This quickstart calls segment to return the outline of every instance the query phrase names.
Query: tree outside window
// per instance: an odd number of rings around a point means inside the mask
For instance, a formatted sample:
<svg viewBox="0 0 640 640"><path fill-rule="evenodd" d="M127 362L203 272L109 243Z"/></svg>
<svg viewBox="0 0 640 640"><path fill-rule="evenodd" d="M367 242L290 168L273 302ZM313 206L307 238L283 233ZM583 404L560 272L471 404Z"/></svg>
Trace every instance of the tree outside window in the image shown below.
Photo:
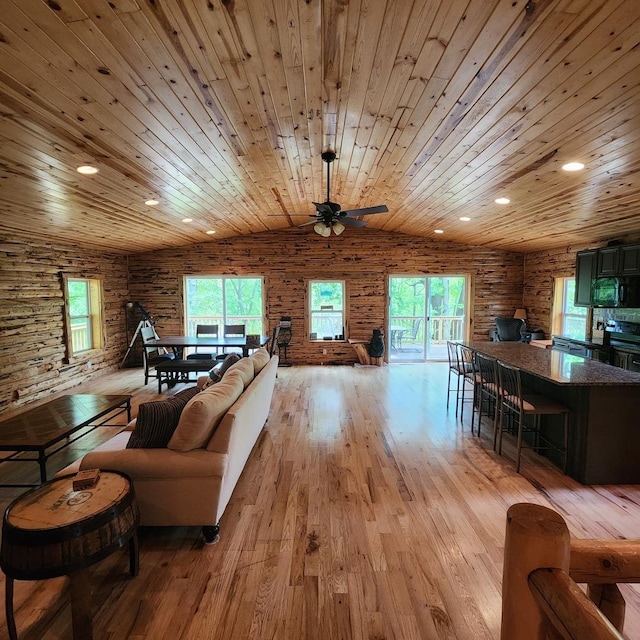
<svg viewBox="0 0 640 640"><path fill-rule="evenodd" d="M209 276L205 277L185 277L186 334L195 335L197 324L218 324L222 333L222 325L245 324L245 334L264 334L263 320L264 316L263 281L262 277L242 277Z"/></svg>
<svg viewBox="0 0 640 640"><path fill-rule="evenodd" d="M67 353L69 357L89 350L103 348L103 320L102 297L102 283L100 279L90 278L64 278L67 339Z"/></svg>
<svg viewBox="0 0 640 640"><path fill-rule="evenodd" d="M309 331L310 339L316 339L321 340L326 337L334 339L338 336L344 337L345 317L344 311L345 287L344 281L322 281L314 280L309 282Z"/></svg>

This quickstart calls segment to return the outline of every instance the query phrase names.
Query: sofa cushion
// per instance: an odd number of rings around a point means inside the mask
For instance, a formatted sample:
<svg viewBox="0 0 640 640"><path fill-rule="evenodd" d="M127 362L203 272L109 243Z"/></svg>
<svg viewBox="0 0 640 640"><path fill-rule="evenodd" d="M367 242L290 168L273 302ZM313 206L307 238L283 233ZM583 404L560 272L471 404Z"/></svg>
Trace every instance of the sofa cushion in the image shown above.
<svg viewBox="0 0 640 640"><path fill-rule="evenodd" d="M202 390L196 386L183 390L164 400L143 403L139 405L135 426L127 444L127 448L165 448L172 436L178 424L182 412L186 404Z"/></svg>
<svg viewBox="0 0 640 640"><path fill-rule="evenodd" d="M254 369L254 376L258 375L258 374L270 360L270 356L268 350L262 346L248 357L252 362Z"/></svg>
<svg viewBox="0 0 640 640"><path fill-rule="evenodd" d="M254 367L249 357L246 357L241 359L230 367L224 377L229 373L233 371L238 371L241 375L245 388L250 384L254 377Z"/></svg>
<svg viewBox="0 0 640 640"><path fill-rule="evenodd" d="M229 353L222 362L213 367L209 373L209 376L213 382L219 382L230 367L241 359L241 354L235 353Z"/></svg>
<svg viewBox="0 0 640 640"><path fill-rule="evenodd" d="M223 416L243 392L244 387L242 377L238 374L229 376L229 370L223 380L203 390L192 398L183 409L177 426L167 446L172 450L184 452L205 447Z"/></svg>

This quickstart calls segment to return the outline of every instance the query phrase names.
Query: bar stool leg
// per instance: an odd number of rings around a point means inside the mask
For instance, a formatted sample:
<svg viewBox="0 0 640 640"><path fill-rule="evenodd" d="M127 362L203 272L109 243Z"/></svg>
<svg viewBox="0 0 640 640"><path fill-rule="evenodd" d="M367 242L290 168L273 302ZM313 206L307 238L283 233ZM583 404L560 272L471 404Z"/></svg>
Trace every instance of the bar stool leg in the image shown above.
<svg viewBox="0 0 640 640"><path fill-rule="evenodd" d="M17 632L15 622L13 607L14 581L13 577L6 576L5 595L5 608L8 632L10 640L18 640Z"/></svg>
<svg viewBox="0 0 640 640"><path fill-rule="evenodd" d="M521 456L522 444L524 425L524 417L521 412L519 412L518 421L517 445L516 458L516 465L515 470L518 474L520 469Z"/></svg>
<svg viewBox="0 0 640 640"><path fill-rule="evenodd" d="M564 445L563 468L563 473L566 474L568 465L568 434L569 414L565 412L564 417Z"/></svg>

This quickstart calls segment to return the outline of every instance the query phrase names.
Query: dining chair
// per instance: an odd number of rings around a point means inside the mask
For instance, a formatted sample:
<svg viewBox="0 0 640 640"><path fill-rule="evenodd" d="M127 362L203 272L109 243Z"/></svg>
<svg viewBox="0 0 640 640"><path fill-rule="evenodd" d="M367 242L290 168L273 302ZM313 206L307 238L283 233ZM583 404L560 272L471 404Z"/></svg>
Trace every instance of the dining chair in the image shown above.
<svg viewBox="0 0 640 640"><path fill-rule="evenodd" d="M196 337L218 337L218 331L219 325L197 324L196 327ZM215 352L208 351L206 352L201 352L198 347L196 347L194 353L188 355L186 359L195 359L202 360L213 359L217 356L218 350L214 346Z"/></svg>
<svg viewBox="0 0 640 640"><path fill-rule="evenodd" d="M269 347L269 356L273 356L278 345L277 343L281 328L279 324L274 327L274 328Z"/></svg>
<svg viewBox="0 0 640 640"><path fill-rule="evenodd" d="M497 424L498 412L502 394L498 379L497 360L476 352L475 357L475 363L478 380L477 398L478 416L477 434L480 438L483 408L486 404L486 415L492 417L494 432L494 437L493 448L496 449L497 433L498 433Z"/></svg>
<svg viewBox="0 0 640 640"><path fill-rule="evenodd" d="M532 448L537 451L544 449L553 449L562 454L562 469L565 474L567 470L569 409L568 407L548 397L523 390L520 369L497 360L497 366L499 385L502 391L499 413L497 439L498 453L502 454L502 446L505 418L509 417L515 420L516 428L516 449L515 470L519 473L521 461L521 452L523 447ZM559 445L541 432L540 419L542 415L563 415L563 444ZM533 416L533 426L527 426L524 419L528 416ZM532 438L528 438L525 444L525 438L526 434L531 434Z"/></svg>
<svg viewBox="0 0 640 640"><path fill-rule="evenodd" d="M143 346L142 351L145 380L144 385L148 384L149 379L151 377L151 371L158 363L169 361L174 359L175 355L166 351L166 349L159 347L145 347L146 343L157 338L157 334L153 326L144 326L140 329L143 342ZM154 369L154 377L158 378L159 374Z"/></svg>
<svg viewBox="0 0 640 640"><path fill-rule="evenodd" d="M232 337L245 337L246 333L245 324L232 325L228 325L226 323L223 327L223 338ZM238 351L238 349L232 348L231 350L220 354L216 355L216 359L224 360L229 353Z"/></svg>

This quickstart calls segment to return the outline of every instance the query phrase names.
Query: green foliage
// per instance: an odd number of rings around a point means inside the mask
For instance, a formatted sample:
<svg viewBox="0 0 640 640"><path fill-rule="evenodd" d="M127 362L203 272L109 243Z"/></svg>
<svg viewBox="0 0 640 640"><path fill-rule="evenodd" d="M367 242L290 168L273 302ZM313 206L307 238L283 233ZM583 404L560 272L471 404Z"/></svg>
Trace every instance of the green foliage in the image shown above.
<svg viewBox="0 0 640 640"><path fill-rule="evenodd" d="M425 289L428 279L429 291L429 304L428 315L437 316L452 316L456 317L464 315L465 292L464 287L465 277L442 277L417 278L397 277L390 278L390 307L391 317L425 317Z"/></svg>
<svg viewBox="0 0 640 640"><path fill-rule="evenodd" d="M68 290L69 313L71 318L81 316L88 316L90 312L89 291L88 282L83 280L67 280Z"/></svg>

